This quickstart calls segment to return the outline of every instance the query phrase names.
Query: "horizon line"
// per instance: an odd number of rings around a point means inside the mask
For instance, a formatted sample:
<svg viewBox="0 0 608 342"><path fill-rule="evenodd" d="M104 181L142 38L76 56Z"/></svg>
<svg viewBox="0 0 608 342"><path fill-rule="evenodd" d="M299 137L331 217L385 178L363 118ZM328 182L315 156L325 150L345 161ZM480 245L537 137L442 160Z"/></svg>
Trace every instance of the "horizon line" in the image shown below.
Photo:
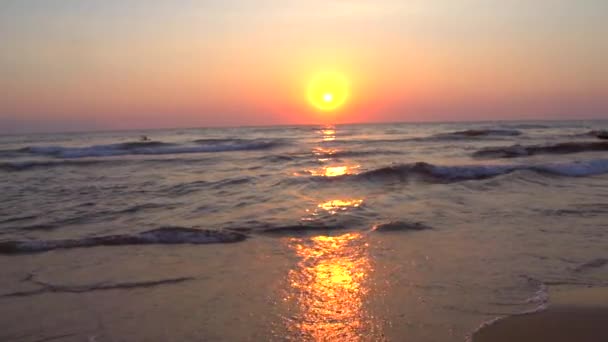
<svg viewBox="0 0 608 342"><path fill-rule="evenodd" d="M37 130L14 133L8 133L0 132L0 136L39 135L83 134L88 133L132 132L147 131L156 131L186 129L186 130L209 129L227 129L250 128L290 127L307 126L339 126L362 125L379 125L402 124L464 124L508 122L564 122L587 121L608 121L608 118L595 118L590 117L574 119L570 118L554 119L535 119L531 118L517 119L506 119L484 120L473 119L471 120L450 120L444 121L440 120L416 121L381 121L359 122L336 123L332 124L319 122L315 123L290 124L286 123L272 124L233 125L201 126L184 126L153 128L154 127L142 128L92 129L79 130L53 131L37 131Z"/></svg>

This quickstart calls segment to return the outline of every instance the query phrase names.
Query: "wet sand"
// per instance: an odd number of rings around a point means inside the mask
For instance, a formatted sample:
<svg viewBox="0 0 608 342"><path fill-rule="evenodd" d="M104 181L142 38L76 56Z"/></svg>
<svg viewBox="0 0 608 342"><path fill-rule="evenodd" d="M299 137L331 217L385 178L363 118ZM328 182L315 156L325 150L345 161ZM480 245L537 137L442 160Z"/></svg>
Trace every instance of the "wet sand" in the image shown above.
<svg viewBox="0 0 608 342"><path fill-rule="evenodd" d="M531 246L504 241L513 235L510 223L506 234L496 238L497 231L471 226L445 230L438 228L403 231L337 231L332 234L259 234L238 243L195 244L107 245L73 248L63 248L33 254L4 255L0 257L0 341L30 342L55 340L64 342L163 341L378 341L462 342L483 322L492 318L495 312L526 312L546 302L545 287L538 281L518 276L520 271L512 265L526 264L527 259L520 259ZM570 267L572 277L595 279L601 284L608 270L600 259L588 257L591 261ZM595 294L586 297L578 294L571 303L597 302ZM544 269L560 267L558 257L543 260ZM569 314L573 311L567 301L561 300ZM490 256L494 258L491 270L486 262ZM540 236L538 242L541 247L546 237ZM600 255L600 249L589 249L596 255ZM514 269L513 273L495 271ZM52 236L43 240L59 240ZM585 341L578 337L570 341Z"/></svg>
<svg viewBox="0 0 608 342"><path fill-rule="evenodd" d="M590 288L554 293L551 297L551 307L545 311L502 319L479 330L473 337L473 342L501 342L505 341L532 342L541 342L545 341L556 342L576 341L581 342L603 342L608 341L608 288Z"/></svg>

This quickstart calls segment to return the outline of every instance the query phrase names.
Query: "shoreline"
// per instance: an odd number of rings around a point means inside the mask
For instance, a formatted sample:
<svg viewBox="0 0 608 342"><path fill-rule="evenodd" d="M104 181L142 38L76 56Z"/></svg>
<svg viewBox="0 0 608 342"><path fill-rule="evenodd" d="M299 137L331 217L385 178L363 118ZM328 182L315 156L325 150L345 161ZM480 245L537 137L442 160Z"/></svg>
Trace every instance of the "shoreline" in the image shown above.
<svg viewBox="0 0 608 342"><path fill-rule="evenodd" d="M471 342L504 342L508 341L529 342L564 342L568 341L589 342L603 342L608 341L608 287L592 287L580 289L560 291L551 295L551 303L549 308L543 311L506 317L483 326L472 335Z"/></svg>

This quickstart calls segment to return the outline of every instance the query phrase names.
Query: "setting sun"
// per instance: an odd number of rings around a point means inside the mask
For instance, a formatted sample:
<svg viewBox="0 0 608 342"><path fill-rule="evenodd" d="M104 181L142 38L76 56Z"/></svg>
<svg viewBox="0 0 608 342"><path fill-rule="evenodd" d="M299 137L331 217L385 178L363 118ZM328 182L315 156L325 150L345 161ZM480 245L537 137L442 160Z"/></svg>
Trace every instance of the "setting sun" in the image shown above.
<svg viewBox="0 0 608 342"><path fill-rule="evenodd" d="M224 1L168 0L0 0L0 199L0 341L230 341L269 341L608 342L608 39L608 0L228 0Z"/></svg>
<svg viewBox="0 0 608 342"><path fill-rule="evenodd" d="M345 103L349 96L349 83L345 76L336 72L322 72L324 73L319 73L313 77L308 85L307 94L309 102L316 108L321 111L328 112L333 111L341 107Z"/></svg>

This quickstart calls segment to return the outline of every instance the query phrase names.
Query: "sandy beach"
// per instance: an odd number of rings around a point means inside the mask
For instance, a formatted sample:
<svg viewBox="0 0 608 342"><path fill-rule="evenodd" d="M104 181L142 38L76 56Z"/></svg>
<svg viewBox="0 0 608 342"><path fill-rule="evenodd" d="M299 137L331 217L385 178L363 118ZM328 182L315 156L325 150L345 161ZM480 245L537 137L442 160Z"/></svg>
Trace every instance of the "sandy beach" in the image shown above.
<svg viewBox="0 0 608 342"><path fill-rule="evenodd" d="M577 341L582 342L599 342L608 341L608 288L586 288L555 293L552 297L552 306L545 311L515 316L499 320L479 330L473 337L473 342L501 342L505 341L536 342L548 341L555 342Z"/></svg>

